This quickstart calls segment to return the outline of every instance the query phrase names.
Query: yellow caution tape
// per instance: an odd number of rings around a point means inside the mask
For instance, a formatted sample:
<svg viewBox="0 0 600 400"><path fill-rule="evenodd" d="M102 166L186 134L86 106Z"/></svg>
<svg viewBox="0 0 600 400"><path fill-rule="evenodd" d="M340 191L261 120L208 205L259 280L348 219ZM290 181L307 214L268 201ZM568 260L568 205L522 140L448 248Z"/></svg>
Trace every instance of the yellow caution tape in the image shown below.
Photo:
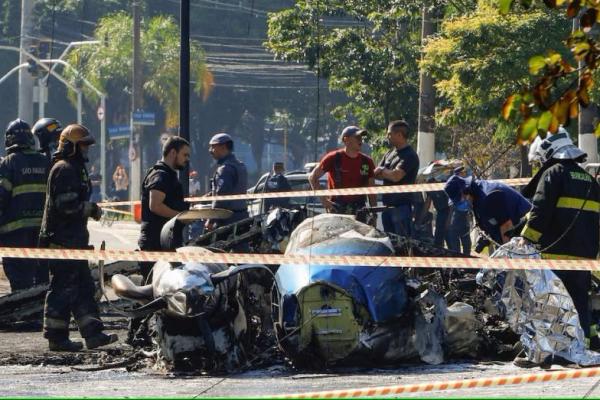
<svg viewBox="0 0 600 400"><path fill-rule="evenodd" d="M364 256L309 255L255 254L229 253L178 252L148 251L108 250L55 249L39 248L18 248L0 247L0 257L48 259L85 260L153 261L218 263L225 264L263 264L268 265L291 264L300 264L344 266L389 267L412 268L483 269L526 270L539 269L593 271L600 271L600 260L563 260L475 258L431 257Z"/></svg>
<svg viewBox="0 0 600 400"><path fill-rule="evenodd" d="M411 384L365 388L311 392L276 396L280 398L293 399L309 399L365 397L376 397L394 395L400 395L410 393L466 389L498 386L528 384L543 382L594 377L600 375L600 367L592 367L594 368L576 369L561 371L546 372L518 375L502 376L487 378L480 378L430 382L417 384Z"/></svg>
<svg viewBox="0 0 600 400"><path fill-rule="evenodd" d="M207 202L229 200L247 200L273 198L287 198L298 197L321 196L363 195L372 194L399 193L429 192L434 191L441 191L444 187L444 183L430 183L425 184L399 185L365 187L338 189L308 190L280 192L272 192L248 194L226 195L216 196L194 197L186 198L185 200L192 203L201 202ZM498 180L510 186L526 185L532 178L518 178L514 179ZM138 201L132 201L108 202L98 203L103 207L132 205L140 203L139 199Z"/></svg>

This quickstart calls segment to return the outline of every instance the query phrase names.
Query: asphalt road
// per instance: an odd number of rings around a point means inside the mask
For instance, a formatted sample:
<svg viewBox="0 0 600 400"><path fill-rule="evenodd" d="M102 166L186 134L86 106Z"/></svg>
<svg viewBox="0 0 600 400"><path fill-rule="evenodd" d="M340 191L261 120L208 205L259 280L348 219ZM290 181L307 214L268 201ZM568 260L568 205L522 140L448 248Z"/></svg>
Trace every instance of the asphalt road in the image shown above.
<svg viewBox="0 0 600 400"><path fill-rule="evenodd" d="M544 371L540 369L525 370L514 367L512 363L498 362L479 363L471 361L449 361L439 366L421 365L407 365L392 369L340 369L324 372L297 371L284 364L277 364L269 367L226 376L215 376L174 374L155 368L151 359L142 359L131 372L121 366L99 371L79 371L74 368L92 368L131 357L133 353L130 347L119 342L101 350L70 354L53 353L47 350L47 344L39 331L33 330L29 332L12 332L0 331L0 396L74 396L78 397L115 396L232 396L239 397L243 396L278 395L302 392L422 383L444 380L457 380L529 373ZM441 391L407 394L401 397L546 397L567 396L571 397L600 396L600 381L597 377L573 380L524 385ZM108 248L135 249L138 235L138 225L127 222L117 222L109 228L93 221L90 225L91 243L98 246L104 239ZM125 321L121 318L107 318L107 328L125 339ZM0 273L0 291L6 291L7 286ZM70 335L76 340L79 335L75 330ZM563 367L553 366L555 370Z"/></svg>

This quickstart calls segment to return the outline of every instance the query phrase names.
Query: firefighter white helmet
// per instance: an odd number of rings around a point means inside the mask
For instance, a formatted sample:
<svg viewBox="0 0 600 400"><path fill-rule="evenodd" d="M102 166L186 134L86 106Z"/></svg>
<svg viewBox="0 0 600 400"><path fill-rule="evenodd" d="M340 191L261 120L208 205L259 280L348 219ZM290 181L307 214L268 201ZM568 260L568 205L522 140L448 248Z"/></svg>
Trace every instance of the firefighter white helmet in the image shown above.
<svg viewBox="0 0 600 400"><path fill-rule="evenodd" d="M587 154L573 144L568 132L561 126L556 134L552 135L549 132L545 140L539 142L539 144L535 150L533 160L538 160L543 164L552 159L568 159L580 162L585 161ZM532 147L536 144L534 140Z"/></svg>

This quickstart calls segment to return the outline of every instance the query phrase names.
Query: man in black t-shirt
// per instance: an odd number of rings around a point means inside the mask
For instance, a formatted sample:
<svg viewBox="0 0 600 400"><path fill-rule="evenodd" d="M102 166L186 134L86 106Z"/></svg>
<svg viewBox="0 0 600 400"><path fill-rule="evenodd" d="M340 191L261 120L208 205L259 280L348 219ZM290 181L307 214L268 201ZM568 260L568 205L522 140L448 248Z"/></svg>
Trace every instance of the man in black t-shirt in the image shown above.
<svg viewBox="0 0 600 400"><path fill-rule="evenodd" d="M402 120L392 121L388 126L387 133L389 142L393 149L387 152L374 172L375 179L382 179L384 185L402 185L415 183L419 166L419 157L408 143L409 127L408 123ZM394 207L385 210L382 214L382 220L384 231L406 236L410 236L412 232L412 206L411 193L390 193L382 195L382 201L385 206Z"/></svg>
<svg viewBox="0 0 600 400"><path fill-rule="evenodd" d="M141 201L142 205L141 231L138 243L141 250L161 250L160 241L160 233L165 223L180 212L188 209L188 204L184 202L183 189L178 179L177 171L184 169L189 162L190 154L190 144L184 139L174 135L166 141L163 147L163 157L147 173L143 181ZM145 262L141 272L146 280L151 268Z"/></svg>
<svg viewBox="0 0 600 400"><path fill-rule="evenodd" d="M184 200L183 189L178 179L177 171L183 170L189 164L190 154L190 144L184 139L177 136L171 136L163 143L162 159L149 169L143 181L141 200L142 218L140 237L138 241L139 249L147 251L154 251L161 250L160 239L160 233L165 223L182 211L186 210L190 207ZM148 344L147 324L143 323L141 318L132 318L129 323L129 328L126 343L135 346L142 346ZM154 262L140 262L139 264L144 283L148 281Z"/></svg>

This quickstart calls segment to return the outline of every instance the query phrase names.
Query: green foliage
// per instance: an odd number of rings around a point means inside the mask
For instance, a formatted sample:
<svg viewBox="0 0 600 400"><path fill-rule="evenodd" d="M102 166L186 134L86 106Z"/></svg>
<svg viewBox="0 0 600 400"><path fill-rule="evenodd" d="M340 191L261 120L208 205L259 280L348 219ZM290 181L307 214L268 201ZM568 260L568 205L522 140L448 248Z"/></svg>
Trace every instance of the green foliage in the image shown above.
<svg viewBox="0 0 600 400"><path fill-rule="evenodd" d="M319 2L300 0L291 8L270 14L268 24L268 39L266 46L280 59L307 64L309 68L319 71L322 77L327 78L330 90L343 92L348 98L348 102L334 109L333 115L344 122L357 119L359 124L373 131L382 132L389 119L404 118L416 125L416 110L419 79L416 61L419 55L419 9L423 2L417 1L391 0L379 1L340 0ZM355 21L351 26L335 26L335 21L341 17Z"/></svg>
<svg viewBox="0 0 600 400"><path fill-rule="evenodd" d="M121 12L100 18L94 34L95 38L103 43L99 46L84 46L77 48L68 55L68 62L81 72L81 75L105 92L128 94L122 90L130 85L133 53L132 34L133 21L130 15ZM144 93L158 101L166 110L168 120L176 120L179 106L179 27L172 18L163 16L154 16L142 24L141 44L143 55L143 64ZM191 74L195 84L194 91L208 93L211 87L203 87L210 83L210 74L205 67L204 54L196 40L190 43L191 51ZM82 77L66 70L65 74L74 82ZM93 93L86 91L87 98L94 98Z"/></svg>
<svg viewBox="0 0 600 400"><path fill-rule="evenodd" d="M548 131L555 132L560 125L567 125L579 115L579 106L587 107L593 98L598 96L598 92L592 92L593 83L599 74L600 48L598 44L598 33L593 31L600 17L600 3L596 0L543 0L548 9L563 9L565 17L574 18L579 29L574 29L569 33L568 26L555 32L565 39L566 48L557 43L543 55L538 54L529 58L529 74L539 77L533 82L521 89L519 93L514 93L507 98L503 107L503 118L521 123L518 130L517 141L523 143L531 142L538 135ZM511 9L512 1L497 0L500 12L507 15ZM542 27L535 27L533 33L544 37L549 29ZM563 53L569 54L578 63L578 67L564 55L555 50L562 47ZM521 1L521 5L531 5L533 0ZM532 129L534 120L538 121L536 129ZM600 128L596 128L596 134L600 136ZM522 17L518 14L515 18ZM519 113L513 112L518 109Z"/></svg>
<svg viewBox="0 0 600 400"><path fill-rule="evenodd" d="M476 11L469 15L444 21L439 36L426 45L424 58L421 66L435 77L438 94L442 99L441 108L438 104L437 124L443 126L469 125L475 127L483 125L489 120L502 124L499 111L505 98L511 93L517 91L529 81L529 71L537 72L545 67L545 57L531 57L550 48L560 45L561 33L568 25L567 21L553 13L542 10L534 10L517 15L501 16L496 9L481 1ZM518 60L529 60L529 65L525 65ZM543 36L538 33L544 31Z"/></svg>

